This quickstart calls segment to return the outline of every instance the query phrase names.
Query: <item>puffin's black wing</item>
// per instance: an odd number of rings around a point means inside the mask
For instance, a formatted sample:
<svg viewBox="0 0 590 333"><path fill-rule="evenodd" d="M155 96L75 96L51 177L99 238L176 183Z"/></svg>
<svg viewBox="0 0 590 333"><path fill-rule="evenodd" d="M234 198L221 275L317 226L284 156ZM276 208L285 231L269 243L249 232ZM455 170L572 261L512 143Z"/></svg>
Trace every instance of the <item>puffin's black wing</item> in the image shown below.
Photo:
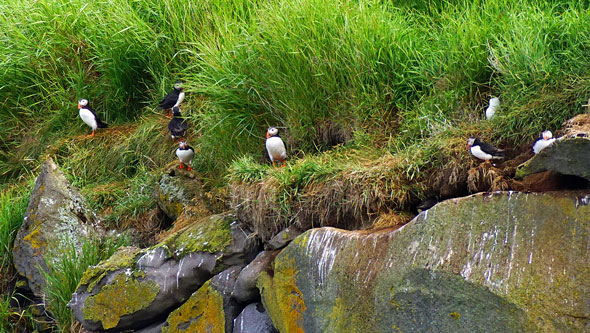
<svg viewBox="0 0 590 333"><path fill-rule="evenodd" d="M183 136L186 131L188 127L188 123L186 119L179 118L175 117L169 122L168 128L172 135L177 136Z"/></svg>
<svg viewBox="0 0 590 333"><path fill-rule="evenodd" d="M97 127L100 128L107 128L108 126L108 124L101 121L100 119L93 110L88 107L86 107L92 114L93 115L97 122Z"/></svg>
<svg viewBox="0 0 590 333"><path fill-rule="evenodd" d="M178 90L174 89L163 98L159 105L159 108L164 109L168 109L173 107L177 101L180 93L180 90Z"/></svg>
<svg viewBox="0 0 590 333"><path fill-rule="evenodd" d="M503 155L502 150L499 149L495 147L490 144L481 141L480 140L479 145L482 151L489 154L498 156L502 156Z"/></svg>

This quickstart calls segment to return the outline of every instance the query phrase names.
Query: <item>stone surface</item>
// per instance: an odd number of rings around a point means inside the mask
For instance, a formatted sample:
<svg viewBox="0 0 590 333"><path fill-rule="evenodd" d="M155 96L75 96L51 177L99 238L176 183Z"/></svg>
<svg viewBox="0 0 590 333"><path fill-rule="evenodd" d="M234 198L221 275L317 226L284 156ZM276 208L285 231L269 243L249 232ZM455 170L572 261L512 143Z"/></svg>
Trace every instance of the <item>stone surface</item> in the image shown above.
<svg viewBox="0 0 590 333"><path fill-rule="evenodd" d="M255 259L250 262L247 266L242 269L238 277L232 292L232 297L239 303L250 303L260 300L260 292L256 286L258 277L263 270L267 269L278 253L280 251L263 251L257 255Z"/></svg>
<svg viewBox="0 0 590 333"><path fill-rule="evenodd" d="M291 226L286 228L278 233L278 234L272 237L265 245L265 250L274 250L279 249L284 247L291 241L303 233L303 231L295 226Z"/></svg>
<svg viewBox="0 0 590 333"><path fill-rule="evenodd" d="M278 330L274 327L270 318L261 303L252 303L245 307L238 317L234 321L233 333L278 333Z"/></svg>
<svg viewBox="0 0 590 333"><path fill-rule="evenodd" d="M590 326L590 196L585 192L522 193L496 192L445 201L422 213L402 228L395 230L353 232L330 228L312 229L291 242L275 259L272 272L263 272L258 281L264 306L280 332L530 332L586 332Z"/></svg>
<svg viewBox="0 0 590 333"><path fill-rule="evenodd" d="M196 222L191 226L169 237L157 245L149 249L123 248L110 258L86 271L70 303L75 316L87 330L108 330L141 329L165 317L172 310L187 300L189 296L213 276L230 266L244 265L256 255L258 248L255 240L239 227L231 214L208 217Z"/></svg>
<svg viewBox="0 0 590 333"><path fill-rule="evenodd" d="M95 218L82 196L67 180L53 160L49 159L42 165L29 202L22 225L16 236L13 249L14 264L18 272L27 278L29 287L37 297L43 297L46 283L43 271L48 269L46 262L57 257L67 248L80 249L81 240L97 233L98 229L94 223Z"/></svg>
<svg viewBox="0 0 590 333"><path fill-rule="evenodd" d="M174 220L182 213L185 208L190 207L194 211L198 211L203 216L210 215L209 211L203 202L203 190L201 181L195 177L194 173L183 170L178 170L173 167L162 175L155 191L155 196L157 204L167 216Z"/></svg>
<svg viewBox="0 0 590 333"><path fill-rule="evenodd" d="M578 176L590 180L590 143L590 138L584 137L575 137L569 138L559 139L526 162L520 165L516 171L516 178L521 178L536 173L546 171L553 171L561 174Z"/></svg>

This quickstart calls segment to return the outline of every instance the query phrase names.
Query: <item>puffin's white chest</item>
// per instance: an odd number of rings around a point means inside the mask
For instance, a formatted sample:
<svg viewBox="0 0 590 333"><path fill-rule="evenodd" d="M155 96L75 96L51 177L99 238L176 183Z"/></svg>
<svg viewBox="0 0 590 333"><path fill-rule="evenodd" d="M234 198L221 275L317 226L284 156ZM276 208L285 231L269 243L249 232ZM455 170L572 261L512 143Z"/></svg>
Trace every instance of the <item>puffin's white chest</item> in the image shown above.
<svg viewBox="0 0 590 333"><path fill-rule="evenodd" d="M266 142L266 147L269 157L273 161L283 161L286 159L287 155L286 149L284 143L280 137L273 136L267 139Z"/></svg>
<svg viewBox="0 0 590 333"><path fill-rule="evenodd" d="M540 139L535 142L533 146L533 151L536 155L537 154L544 149L552 144L553 144L556 139L554 138L546 140L543 139Z"/></svg>
<svg viewBox="0 0 590 333"><path fill-rule="evenodd" d="M496 106L494 105L489 105L485 112L486 116L486 117L489 121L494 115L496 111Z"/></svg>
<svg viewBox="0 0 590 333"><path fill-rule="evenodd" d="M180 92L178 96L178 98L174 106L179 106L182 102L184 100L185 94L184 92Z"/></svg>
<svg viewBox="0 0 590 333"><path fill-rule="evenodd" d="M194 152L192 149L188 149L182 150L179 148L177 148L176 152L176 156L178 157L180 161L184 163L188 163L191 162L194 156Z"/></svg>
<svg viewBox="0 0 590 333"><path fill-rule="evenodd" d="M98 126L96 119L93 113L89 110L85 108L80 108L79 110L79 114L81 118L84 122L85 123L93 129L91 130L96 130Z"/></svg>
<svg viewBox="0 0 590 333"><path fill-rule="evenodd" d="M480 146L478 145L476 146L472 146L470 149L470 150L472 154L473 155L479 159L485 160L489 160L492 159L493 156L481 150Z"/></svg>

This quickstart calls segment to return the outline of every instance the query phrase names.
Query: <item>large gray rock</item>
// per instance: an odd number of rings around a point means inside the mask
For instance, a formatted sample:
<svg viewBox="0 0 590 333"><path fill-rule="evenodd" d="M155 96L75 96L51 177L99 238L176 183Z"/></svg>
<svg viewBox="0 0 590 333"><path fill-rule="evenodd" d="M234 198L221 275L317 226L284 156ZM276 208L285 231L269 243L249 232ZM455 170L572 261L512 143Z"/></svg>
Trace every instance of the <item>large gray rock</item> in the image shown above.
<svg viewBox="0 0 590 333"><path fill-rule="evenodd" d="M279 252L280 251L263 251L257 255L255 259L242 269L238 277L232 292L232 297L239 303L249 303L254 302L260 299L260 294L258 289L256 286L258 278L261 272L268 268L271 263Z"/></svg>
<svg viewBox="0 0 590 333"><path fill-rule="evenodd" d="M234 321L233 333L278 333L278 330L274 327L270 318L261 303L252 303L245 307L238 317Z"/></svg>
<svg viewBox="0 0 590 333"><path fill-rule="evenodd" d="M263 303L275 326L282 332L429 332L582 332L590 329L590 197L588 192L521 193L516 192L498 192L445 201L420 214L405 226L396 230L388 229L372 232L347 231L331 228L311 229L292 242L275 258L272 272L263 272L258 279Z"/></svg>
<svg viewBox="0 0 590 333"><path fill-rule="evenodd" d="M290 242L297 237L303 233L303 231L295 226L291 226L284 229L270 239L265 245L265 250L273 250L280 249L286 246Z"/></svg>
<svg viewBox="0 0 590 333"><path fill-rule="evenodd" d="M124 248L109 259L87 270L70 302L70 306L76 318L87 330L117 330L140 329L166 317L169 312L184 302L210 278L228 267L236 265L244 265L254 257L258 248L255 239L248 237L248 233L241 229L230 214L208 217L177 233L150 249Z"/></svg>
<svg viewBox="0 0 590 333"><path fill-rule="evenodd" d="M209 209L205 205L203 199L204 194L202 183L198 178L196 178L194 173L176 169L172 166L161 177L154 194L157 204L164 213L173 220L180 216L185 209L190 208L195 217L201 217L210 215Z"/></svg>
<svg viewBox="0 0 590 333"><path fill-rule="evenodd" d="M586 137L575 137L569 138L559 139L526 162L517 167L516 174L517 179L536 173L547 171L553 171L561 174L578 176L590 180L590 138Z"/></svg>
<svg viewBox="0 0 590 333"><path fill-rule="evenodd" d="M75 249L80 250L82 240L100 231L95 224L95 218L82 196L67 180L52 159L47 159L41 167L40 173L35 182L35 186L26 211L23 223L16 236L13 249L14 264L18 272L27 279L29 287L35 295L41 297L45 292L46 281L43 272L49 270L46 263L60 256L65 249Z"/></svg>

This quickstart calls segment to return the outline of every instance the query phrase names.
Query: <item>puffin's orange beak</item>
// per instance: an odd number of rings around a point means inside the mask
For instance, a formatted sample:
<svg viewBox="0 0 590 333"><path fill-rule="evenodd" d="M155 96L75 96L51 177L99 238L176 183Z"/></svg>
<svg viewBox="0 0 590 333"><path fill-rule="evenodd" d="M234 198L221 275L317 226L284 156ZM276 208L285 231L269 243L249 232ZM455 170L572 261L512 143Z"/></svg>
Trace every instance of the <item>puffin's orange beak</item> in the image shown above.
<svg viewBox="0 0 590 333"><path fill-rule="evenodd" d="M78 103L78 109L82 108L81 107L80 103L79 105Z"/></svg>
<svg viewBox="0 0 590 333"><path fill-rule="evenodd" d="M268 131L267 130L266 136L267 140L270 136L270 135Z"/></svg>

